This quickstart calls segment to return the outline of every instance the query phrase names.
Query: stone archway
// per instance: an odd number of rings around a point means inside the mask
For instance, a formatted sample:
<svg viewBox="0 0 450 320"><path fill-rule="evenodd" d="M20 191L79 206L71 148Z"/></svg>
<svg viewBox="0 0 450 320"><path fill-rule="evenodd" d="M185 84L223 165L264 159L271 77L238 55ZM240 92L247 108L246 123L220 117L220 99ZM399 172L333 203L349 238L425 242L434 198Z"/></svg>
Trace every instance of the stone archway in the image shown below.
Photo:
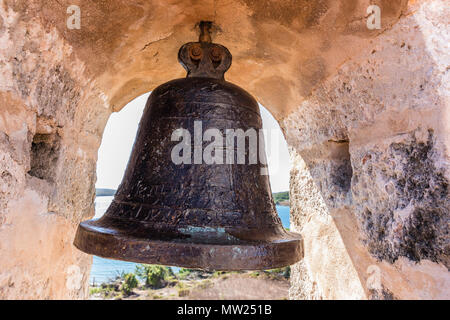
<svg viewBox="0 0 450 320"><path fill-rule="evenodd" d="M195 25L199 20L211 20L216 25L214 41L226 45L233 54L233 65L226 78L251 92L280 122L296 164L291 174L292 222L305 237L306 252L304 261L294 268L291 298L449 298L448 221L449 217L448 182L449 178L448 49L448 5L442 0L406 1L372 1L381 8L382 29L369 30L366 25L368 0L343 1L214 1L198 2L121 1L92 3L84 0L51 2L37 1L4 1L0 6L0 159L1 166L0 183L0 298L86 298L87 276L91 259L71 246L77 222L92 216L97 152L104 127L111 112L119 110L135 97L170 79L183 76L184 72L175 59L179 46L198 37ZM81 29L67 29L67 7L75 3L81 10Z"/></svg>

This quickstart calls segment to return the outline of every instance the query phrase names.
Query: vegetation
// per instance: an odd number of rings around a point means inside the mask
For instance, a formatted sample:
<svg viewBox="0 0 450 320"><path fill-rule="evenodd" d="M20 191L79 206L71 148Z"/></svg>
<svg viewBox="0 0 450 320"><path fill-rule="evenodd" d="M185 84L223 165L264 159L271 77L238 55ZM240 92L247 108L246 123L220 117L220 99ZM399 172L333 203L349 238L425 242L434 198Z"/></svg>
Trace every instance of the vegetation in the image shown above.
<svg viewBox="0 0 450 320"><path fill-rule="evenodd" d="M257 278L263 276L270 279L274 280L283 278L288 279L290 278L290 267L288 266L286 267L273 269L262 271L254 271L250 273L250 277Z"/></svg>
<svg viewBox="0 0 450 320"><path fill-rule="evenodd" d="M289 201L289 193L287 190L286 192L282 192L274 193L272 194L275 204L285 203Z"/></svg>
<svg viewBox="0 0 450 320"><path fill-rule="evenodd" d="M120 286L116 282L112 282L110 283L104 283L100 286L98 287L94 287L90 289L90 295L100 295L102 298L107 299L118 298L116 297L122 294L120 290Z"/></svg>
<svg viewBox="0 0 450 320"><path fill-rule="evenodd" d="M188 278L194 271L195 270L185 268L181 268L178 273L177 276L180 279L184 280Z"/></svg>
<svg viewBox="0 0 450 320"><path fill-rule="evenodd" d="M281 276L287 279L291 278L290 277L290 273L291 271L290 266L286 266L288 267L279 268L268 270L266 272L273 277L277 277Z"/></svg>
<svg viewBox="0 0 450 320"><path fill-rule="evenodd" d="M124 281L122 285L122 291L125 295L129 295L131 294L133 289L137 288L139 283L136 277L133 273L127 273L124 278Z"/></svg>
<svg viewBox="0 0 450 320"><path fill-rule="evenodd" d="M89 291L89 294L92 295L100 293L104 293L103 292L101 287L91 287Z"/></svg>
<svg viewBox="0 0 450 320"><path fill-rule="evenodd" d="M168 299L176 297L185 297L198 294L199 291L210 289L217 291L217 284L231 277L247 277L274 280L284 280L290 278L290 268L288 267L262 271L247 272L243 271L236 271L230 272L220 271L212 272L183 268L175 275L172 268L158 265L153 265L141 264L136 266L135 271L130 273L117 273L116 278L107 283L96 286L90 288L90 294L93 298L112 299L139 299L143 298L160 299Z"/></svg>
<svg viewBox="0 0 450 320"><path fill-rule="evenodd" d="M181 280L188 280L203 279L215 276L215 272L200 270L193 269L181 268L177 274L177 278Z"/></svg>
<svg viewBox="0 0 450 320"><path fill-rule="evenodd" d="M179 289L178 292L178 296L181 297L185 297L189 295L190 294L190 290L186 289Z"/></svg>
<svg viewBox="0 0 450 320"><path fill-rule="evenodd" d="M200 281L197 285L198 288L205 289L209 288L213 286L213 282L211 280L207 279L205 280Z"/></svg>
<svg viewBox="0 0 450 320"><path fill-rule="evenodd" d="M142 264L136 266L136 273L138 277L144 281L146 287L149 287L155 289L161 288L165 286L170 278L174 278L174 273L170 267L161 266L157 265L152 265Z"/></svg>

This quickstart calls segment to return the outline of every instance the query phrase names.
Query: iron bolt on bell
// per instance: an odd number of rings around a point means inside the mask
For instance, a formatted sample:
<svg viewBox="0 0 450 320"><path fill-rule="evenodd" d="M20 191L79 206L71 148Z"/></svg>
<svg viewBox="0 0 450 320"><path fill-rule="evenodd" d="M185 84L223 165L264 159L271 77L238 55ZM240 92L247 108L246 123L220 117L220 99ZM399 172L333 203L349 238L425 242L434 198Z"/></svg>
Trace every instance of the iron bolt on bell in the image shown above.
<svg viewBox="0 0 450 320"><path fill-rule="evenodd" d="M215 128L224 133L227 129L260 130L262 123L257 102L251 95L239 87L224 80L224 74L231 65L232 56L225 46L212 43L208 31L208 25L203 24L199 42L186 43L179 50L178 59L187 71L187 78L173 80L158 87L151 93L141 120L134 145L123 180L110 206L102 218L80 222L74 242L75 246L84 252L102 257L137 262L213 270L262 270L291 265L303 257L303 243L301 235L284 230L276 211L267 175L261 175L262 164L241 164L224 162L223 164L189 163L175 164L171 157L172 150L178 142L171 139L173 132L182 127L192 132L196 122L201 121L203 133L207 128ZM246 144L245 155L249 156L250 151ZM189 142L192 151L197 147Z"/></svg>

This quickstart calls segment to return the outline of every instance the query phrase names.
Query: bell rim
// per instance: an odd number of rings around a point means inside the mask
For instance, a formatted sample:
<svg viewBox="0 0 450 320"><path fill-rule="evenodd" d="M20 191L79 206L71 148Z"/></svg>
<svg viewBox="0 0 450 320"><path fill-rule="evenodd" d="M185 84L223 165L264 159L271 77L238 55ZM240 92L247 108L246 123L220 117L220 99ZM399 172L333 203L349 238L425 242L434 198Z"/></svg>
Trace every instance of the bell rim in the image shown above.
<svg viewBox="0 0 450 320"><path fill-rule="evenodd" d="M111 259L127 261L138 263L163 265L205 270L226 271L251 270L265 270L283 267L294 264L302 259L304 255L303 237L299 234L287 231L276 240L264 241L255 241L243 240L233 244L190 242L189 238L177 241L143 238L120 234L112 227L99 227L91 224L97 220L88 220L79 224L74 241L74 246L85 253Z"/></svg>

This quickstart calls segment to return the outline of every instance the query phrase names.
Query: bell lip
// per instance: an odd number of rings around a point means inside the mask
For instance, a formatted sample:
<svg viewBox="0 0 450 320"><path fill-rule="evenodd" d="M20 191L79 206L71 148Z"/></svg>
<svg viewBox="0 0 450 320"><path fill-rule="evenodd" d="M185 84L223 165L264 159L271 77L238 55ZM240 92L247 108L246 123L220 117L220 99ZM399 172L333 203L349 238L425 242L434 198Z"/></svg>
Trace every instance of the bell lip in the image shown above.
<svg viewBox="0 0 450 320"><path fill-rule="evenodd" d="M234 244L227 244L190 242L189 238L176 241L160 240L135 237L121 234L111 227L101 227L91 224L99 220L89 220L80 223L74 241L75 247L84 252L89 254L111 259L127 261L138 263L153 264L182 267L194 269L225 271L250 270L264 270L283 267L294 264L302 259L304 255L304 248L303 239L300 234L289 232L275 240L269 241L239 241Z"/></svg>

